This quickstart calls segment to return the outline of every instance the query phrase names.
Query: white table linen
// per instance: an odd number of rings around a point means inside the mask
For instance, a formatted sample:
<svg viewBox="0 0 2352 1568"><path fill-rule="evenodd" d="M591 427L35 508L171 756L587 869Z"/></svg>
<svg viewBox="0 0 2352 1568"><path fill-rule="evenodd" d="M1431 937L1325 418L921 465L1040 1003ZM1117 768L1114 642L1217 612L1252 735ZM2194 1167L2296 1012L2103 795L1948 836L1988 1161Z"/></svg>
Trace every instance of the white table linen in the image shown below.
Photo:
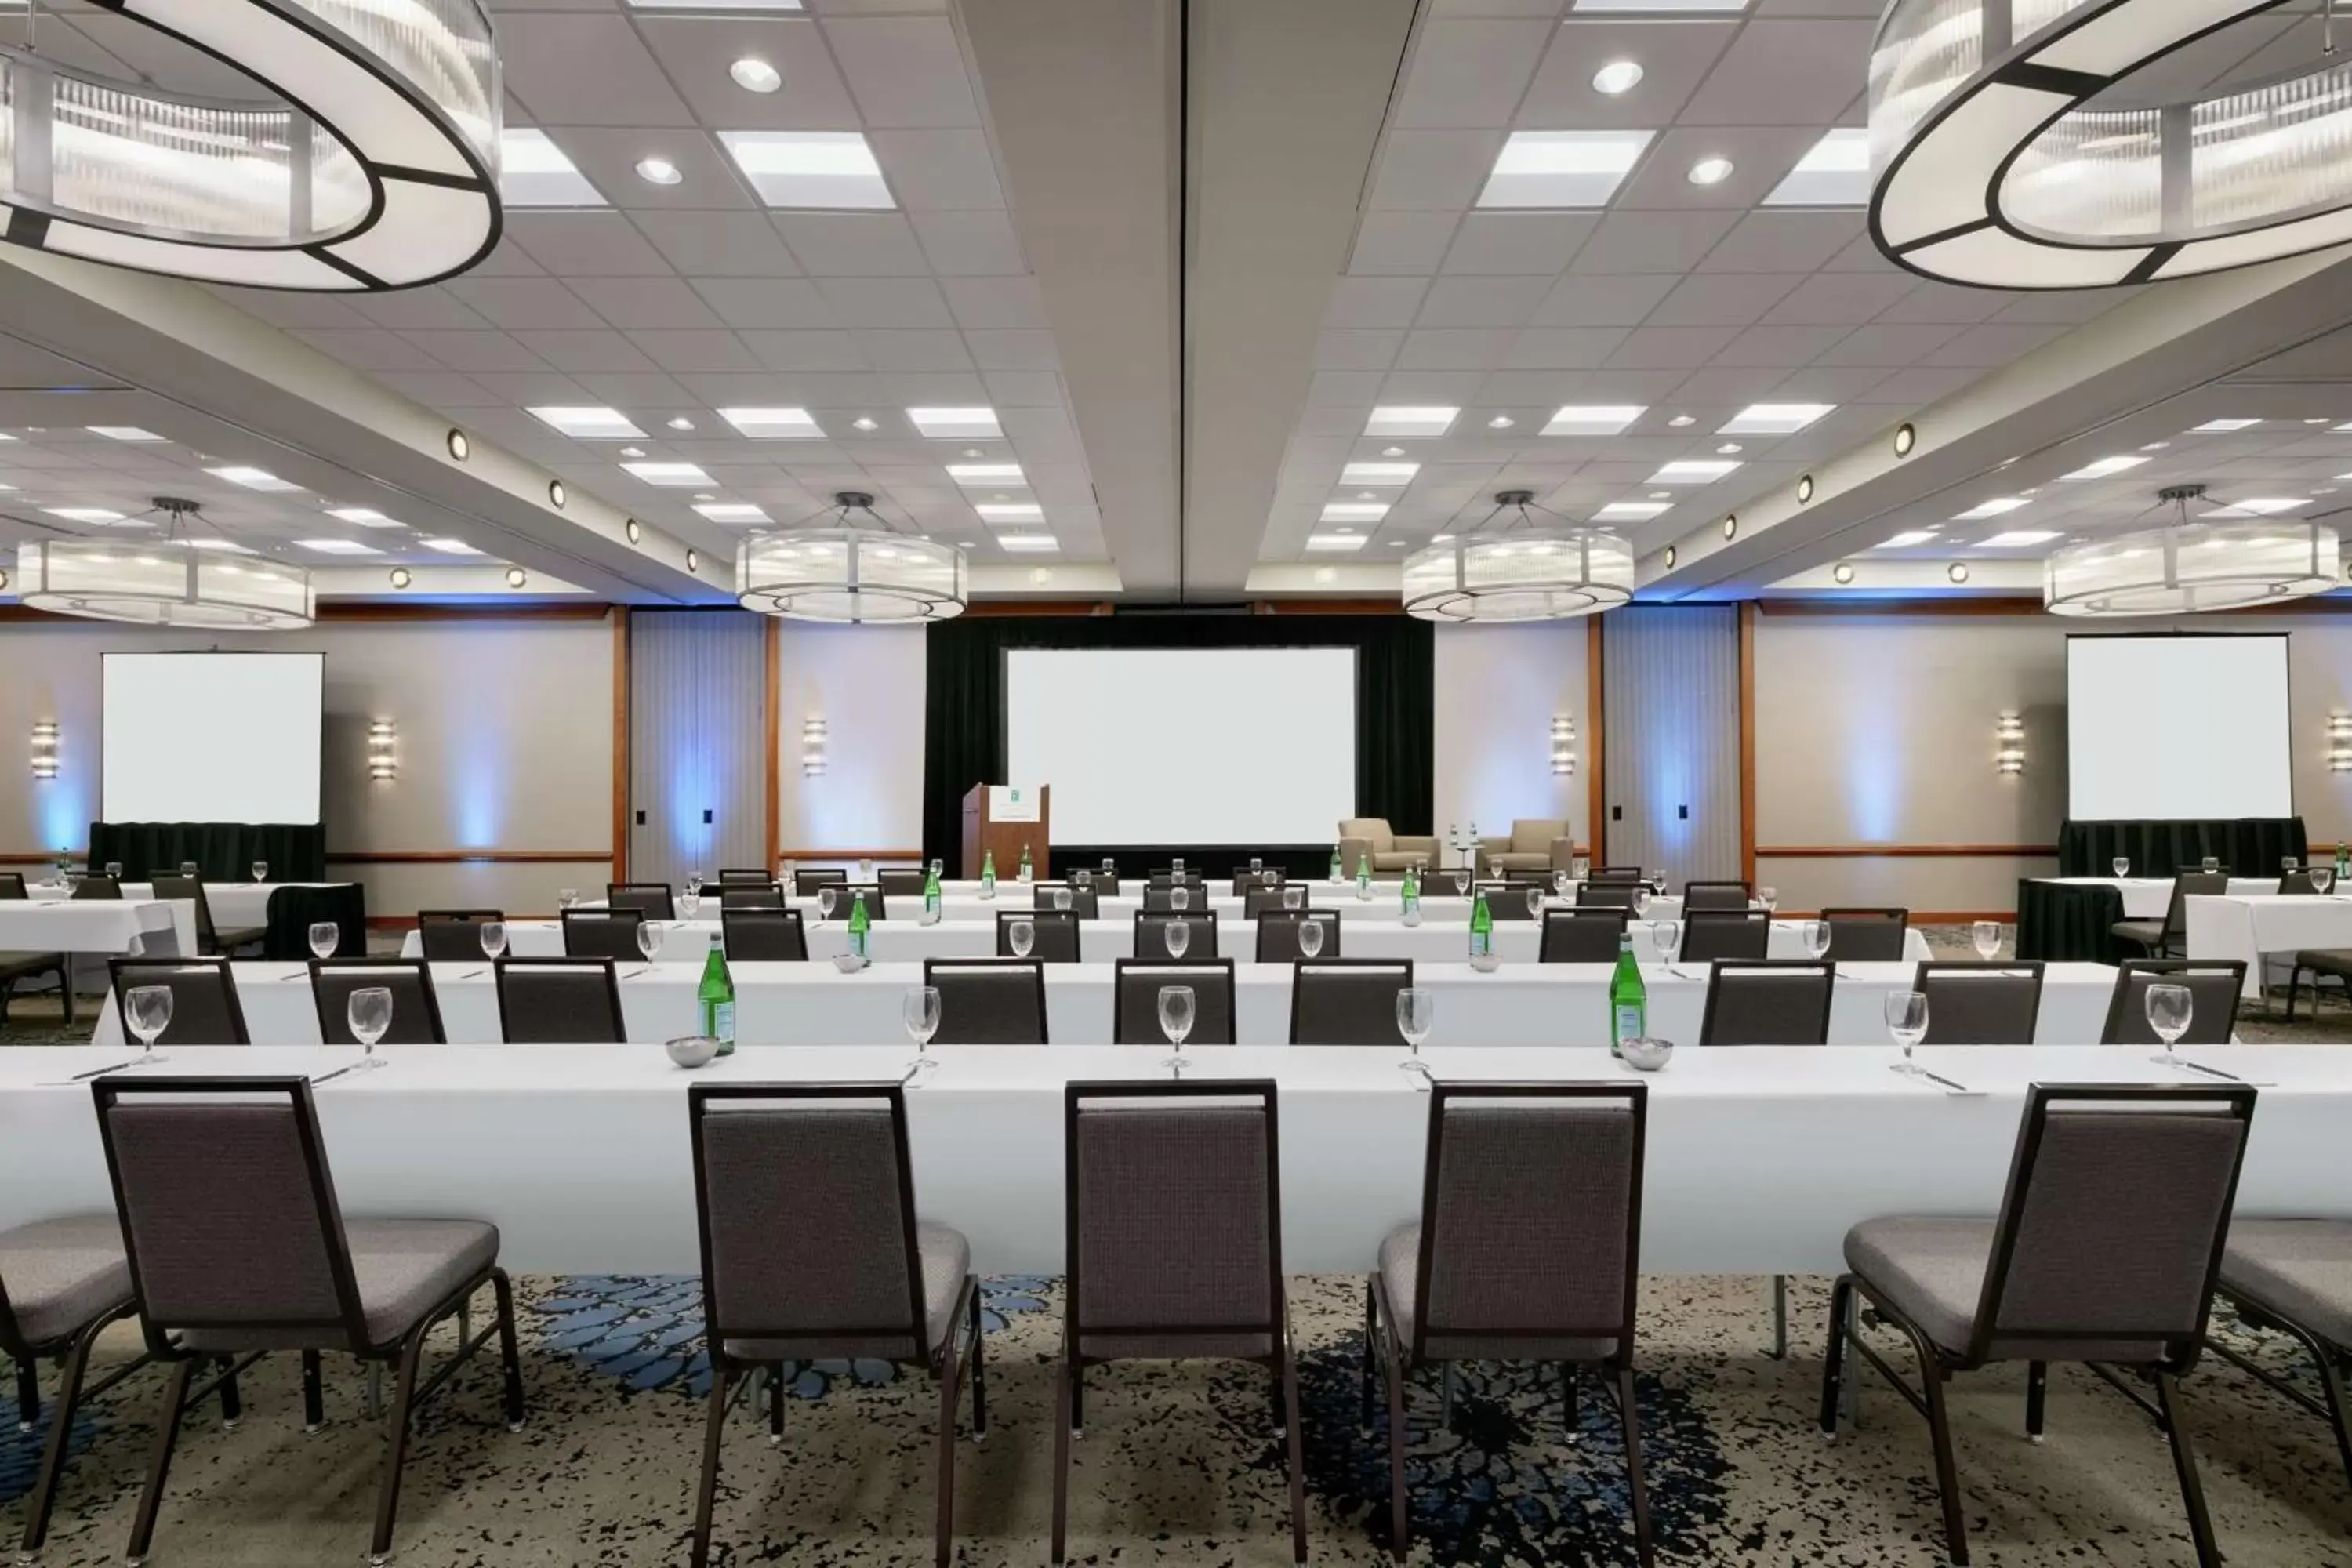
<svg viewBox="0 0 2352 1568"><path fill-rule="evenodd" d="M2110 887L2119 891L2126 920L2162 920L2168 915L2173 879L2169 878L2061 877L2032 879L2060 886ZM2275 895L2281 879L2274 877L2260 878L2232 877L2229 883L2229 894L2233 897Z"/></svg>
<svg viewBox="0 0 2352 1568"><path fill-rule="evenodd" d="M2264 957L2289 959L2298 950L2352 948L2352 898L2302 895L2281 897L2273 892L2258 895L2192 896L2186 900L2185 936L2189 957L2244 960L2248 966L2243 994L2248 999L2261 996Z"/></svg>
<svg viewBox="0 0 2352 1568"><path fill-rule="evenodd" d="M0 900L0 951L58 952L79 954L142 955L194 954L197 950L193 901L131 899L74 901L29 898L24 900Z"/></svg>
<svg viewBox="0 0 2352 1568"><path fill-rule="evenodd" d="M215 926L222 929L259 928L267 925L269 897L279 888L318 889L349 886L350 883L205 882L205 898ZM35 900L54 901L68 900L71 889L47 886L28 888L29 897ZM152 883L123 882L121 889L126 900L146 900L152 897ZM176 900L188 906L193 921L193 900Z"/></svg>

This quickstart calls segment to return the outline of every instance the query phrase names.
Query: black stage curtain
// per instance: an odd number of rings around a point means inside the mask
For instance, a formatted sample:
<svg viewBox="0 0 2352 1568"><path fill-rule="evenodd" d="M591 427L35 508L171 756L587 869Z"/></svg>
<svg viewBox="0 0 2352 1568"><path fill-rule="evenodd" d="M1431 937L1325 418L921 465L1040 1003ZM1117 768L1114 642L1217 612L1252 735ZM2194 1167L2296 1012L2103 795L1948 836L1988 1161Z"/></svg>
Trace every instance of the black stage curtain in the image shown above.
<svg viewBox="0 0 2352 1568"><path fill-rule="evenodd" d="M355 882L320 887L281 887L273 891L268 903L263 957L270 961L306 961L314 956L309 943L309 930L314 922L334 921L341 930L340 942L332 957L356 958L367 955L367 920L363 888Z"/></svg>
<svg viewBox="0 0 2352 1568"><path fill-rule="evenodd" d="M2303 858L2306 851L2305 827L2302 817L2221 820L2140 820L2067 821L2062 825L2058 851L2061 876L2109 876L2115 857L2128 857L2133 877L2170 877L2181 870L2198 870L2204 857L2216 857L2223 869L2246 877L2276 876L2284 857Z"/></svg>
<svg viewBox="0 0 2352 1568"><path fill-rule="evenodd" d="M962 797L977 783L1005 783L1003 652L1013 647L1084 648L1287 647L1350 647L1358 655L1357 816L1386 818L1399 835L1432 832L1433 756L1433 628L1431 623L1397 616L1148 616L959 617L928 628L924 854L955 864L961 853ZM1159 849L1137 847L1118 851L1123 867L1139 870ZM1217 747L1218 736L1192 736L1187 744Z"/></svg>
<svg viewBox="0 0 2352 1568"><path fill-rule="evenodd" d="M2145 955L2144 948L2113 935L2112 926L2125 918L2121 896L2114 887L2070 884L2026 878L2019 882L2017 900L2018 922L2014 953L2019 960L2074 961L2115 963L2126 957Z"/></svg>
<svg viewBox="0 0 2352 1568"><path fill-rule="evenodd" d="M100 869L109 862L121 862L127 880L145 881L156 871L175 875L183 862L195 861L205 880L249 881L253 861L268 861L271 881L321 881L325 879L324 830L321 825L93 823L89 827L88 864L91 869Z"/></svg>

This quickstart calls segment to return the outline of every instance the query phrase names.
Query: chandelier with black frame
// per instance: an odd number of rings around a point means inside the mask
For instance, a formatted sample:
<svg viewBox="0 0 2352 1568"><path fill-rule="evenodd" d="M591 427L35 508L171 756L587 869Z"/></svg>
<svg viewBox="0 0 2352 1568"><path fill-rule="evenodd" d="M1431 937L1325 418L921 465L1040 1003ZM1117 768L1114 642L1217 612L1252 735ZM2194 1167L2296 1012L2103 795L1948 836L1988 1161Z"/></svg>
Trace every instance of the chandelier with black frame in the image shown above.
<svg viewBox="0 0 2352 1568"><path fill-rule="evenodd" d="M298 565L268 559L231 539L203 516L198 501L160 495L142 517L163 514L167 520L163 538L62 537L19 543L17 553L18 598L22 605L58 615L129 624L222 630L286 630L308 627L315 620L315 596L309 573Z"/></svg>
<svg viewBox="0 0 2352 1568"><path fill-rule="evenodd" d="M737 594L742 607L779 617L840 624L910 624L947 619L961 613L969 602L969 568L962 550L894 528L875 509L875 497L866 491L836 492L834 506L777 531L754 533L741 541L737 552ZM861 527L859 514L871 521Z"/></svg>
<svg viewBox="0 0 2352 1568"><path fill-rule="evenodd" d="M1530 489L1496 491L1493 510L1455 538L1433 542L1406 556L1401 584L1403 608L1415 617L1450 623L1506 623L1572 617L1617 607L1630 602L1634 584L1634 557L1630 541L1608 530L1588 528L1538 505Z"/></svg>
<svg viewBox="0 0 2352 1568"><path fill-rule="evenodd" d="M2069 544L2052 553L2045 562L2044 603L2049 613L2082 617L2163 616L2230 609L2326 592L2341 584L2338 535L2329 525L2269 517L2222 505L2192 519L2188 507L2207 493L2203 484L2182 484L2159 490L2157 506L2175 509L2175 522Z"/></svg>

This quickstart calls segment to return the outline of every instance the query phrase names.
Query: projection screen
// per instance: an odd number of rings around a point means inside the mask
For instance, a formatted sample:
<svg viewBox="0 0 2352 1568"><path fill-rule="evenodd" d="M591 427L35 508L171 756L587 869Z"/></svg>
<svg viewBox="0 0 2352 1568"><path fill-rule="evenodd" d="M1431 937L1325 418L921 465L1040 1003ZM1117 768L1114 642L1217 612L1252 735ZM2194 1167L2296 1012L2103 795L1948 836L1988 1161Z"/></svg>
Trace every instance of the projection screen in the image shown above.
<svg viewBox="0 0 2352 1568"><path fill-rule="evenodd" d="M2287 635L2073 636L2068 638L2068 816L2078 820L2200 820L2292 816L2293 811Z"/></svg>
<svg viewBox="0 0 2352 1568"><path fill-rule="evenodd" d="M317 824L320 819L324 655L320 653L107 653L102 658L101 818L108 822Z"/></svg>

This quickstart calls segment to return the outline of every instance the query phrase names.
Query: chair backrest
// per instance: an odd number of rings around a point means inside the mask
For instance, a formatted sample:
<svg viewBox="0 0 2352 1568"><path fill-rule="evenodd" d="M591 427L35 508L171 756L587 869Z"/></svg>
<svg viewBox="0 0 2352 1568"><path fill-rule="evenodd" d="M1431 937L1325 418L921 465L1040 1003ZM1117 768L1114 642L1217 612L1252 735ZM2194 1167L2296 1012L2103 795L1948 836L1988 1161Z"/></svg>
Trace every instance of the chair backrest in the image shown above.
<svg viewBox="0 0 2352 1568"><path fill-rule="evenodd" d="M193 903L194 933L200 944L209 948L215 937L216 931L201 877L157 873L150 879L150 897L159 900L187 900Z"/></svg>
<svg viewBox="0 0 2352 1568"><path fill-rule="evenodd" d="M805 962L808 957L802 910L765 908L723 908L721 913L722 943L726 957L731 962Z"/></svg>
<svg viewBox="0 0 2352 1568"><path fill-rule="evenodd" d="M903 1092L898 1084L692 1084L688 1096L707 1335L715 1352L730 1341L798 1342L810 1355L927 1361L929 1350Z"/></svg>
<svg viewBox="0 0 2352 1568"><path fill-rule="evenodd" d="M1145 886L1142 891L1142 910L1156 912L1174 912L1177 885L1155 883ZM1185 912L1198 911L1210 907L1204 886L1197 883L1188 882L1182 885L1185 894Z"/></svg>
<svg viewBox="0 0 2352 1568"><path fill-rule="evenodd" d="M1185 957L1214 959L1219 956L1218 917L1214 910L1180 914L1138 910L1133 918L1131 952L1136 957L1157 961L1169 955L1166 930L1178 924L1187 928Z"/></svg>
<svg viewBox="0 0 2352 1568"><path fill-rule="evenodd" d="M722 911L730 910L781 910L784 908L782 889L773 884L750 885L739 884L719 889L719 906Z"/></svg>
<svg viewBox="0 0 2352 1568"><path fill-rule="evenodd" d="M1099 894L1091 887L1081 889L1066 883L1040 881L1032 885L1032 902L1034 909L1049 911L1069 911L1081 920L1099 919Z"/></svg>
<svg viewBox="0 0 2352 1568"><path fill-rule="evenodd" d="M1596 879L1580 883L1576 889L1576 907L1589 909L1604 909L1632 911L1640 885L1638 880L1600 880Z"/></svg>
<svg viewBox="0 0 2352 1568"><path fill-rule="evenodd" d="M417 918L421 955L429 962L453 963L482 960L486 955L480 941L480 927L486 923L505 921L504 911L493 910L418 910Z"/></svg>
<svg viewBox="0 0 2352 1568"><path fill-rule="evenodd" d="M1401 1046L1405 1043L1396 1019L1396 995L1412 985L1413 965L1411 960L1358 959L1351 960L1299 962L1293 967L1289 1043L1293 1045Z"/></svg>
<svg viewBox="0 0 2352 1568"><path fill-rule="evenodd" d="M367 1349L364 1320L309 1082L304 1078L117 1078L92 1083L97 1115L131 1277L150 1351L163 1350L170 1333L201 1330L253 1333L279 1347Z"/></svg>
<svg viewBox="0 0 2352 1568"><path fill-rule="evenodd" d="M244 1046L251 1043L229 961L224 958L115 958L109 959L110 984L125 1038L137 1038L130 1025L127 997L130 989L161 985L172 992L172 1019L155 1042L160 1046Z"/></svg>
<svg viewBox="0 0 2352 1568"><path fill-rule="evenodd" d="M1928 1024L1923 1045L2022 1045L2034 1043L2044 967L2041 961L1981 962L1926 962L1917 966L1913 987L1927 998Z"/></svg>
<svg viewBox="0 0 2352 1568"><path fill-rule="evenodd" d="M1536 918L1528 902L1528 893L1544 891L1545 880L1540 877L1531 881L1482 880L1474 885L1473 897L1483 894L1486 900L1491 918L1497 921L1528 921Z"/></svg>
<svg viewBox="0 0 2352 1568"><path fill-rule="evenodd" d="M765 887L774 885L776 879L769 871L760 868L721 868L717 880L722 889L730 887Z"/></svg>
<svg viewBox="0 0 2352 1568"><path fill-rule="evenodd" d="M1699 1043L1703 1046L1781 1045L1825 1045L1836 969L1831 961L1761 961L1715 962L1711 969Z"/></svg>
<svg viewBox="0 0 2352 1568"><path fill-rule="evenodd" d="M1166 1039L1158 1019L1158 996L1163 986L1188 985L1194 991L1195 1016L1186 1045L1232 1045L1235 1043L1234 962L1229 959L1196 959L1189 954L1183 962L1157 958L1122 958L1115 961L1113 1044L1164 1044Z"/></svg>
<svg viewBox="0 0 2352 1568"><path fill-rule="evenodd" d="M1259 889L1243 893L1243 915L1245 920L1256 921L1268 911L1280 911L1285 908L1286 889L1279 887Z"/></svg>
<svg viewBox="0 0 2352 1568"><path fill-rule="evenodd" d="M1297 910L1272 910L1260 914L1255 921L1255 961L1262 963L1290 963L1301 959L1297 932L1299 925L1310 920L1323 927L1324 940L1318 958L1335 958L1341 955L1341 921L1339 910L1308 909Z"/></svg>
<svg viewBox="0 0 2352 1568"><path fill-rule="evenodd" d="M635 910L643 912L646 918L667 921L676 919L675 902L672 889L667 883L607 883L607 910Z"/></svg>
<svg viewBox="0 0 2352 1568"><path fill-rule="evenodd" d="M1621 939L1629 925L1629 911L1614 909L1548 909L1542 927L1538 956L1542 963L1614 963L1619 956Z"/></svg>
<svg viewBox="0 0 2352 1568"><path fill-rule="evenodd" d="M2192 995L2190 1024L2178 1043L2193 1046L2222 1045L2230 1041L2248 966L2243 961L2204 959L2134 959L2120 964L2102 1036L2102 1044L2147 1045L2160 1042L2146 1015L2146 990L2154 984L2187 985Z"/></svg>
<svg viewBox="0 0 2352 1568"><path fill-rule="evenodd" d="M938 989L940 996L940 1022L934 1043L952 1045L1043 1045L1048 1043L1044 961L1033 956L1029 959L926 959L922 984Z"/></svg>
<svg viewBox="0 0 2352 1568"><path fill-rule="evenodd" d="M502 1038L508 1043L627 1043L613 960L603 958L508 958L498 960L495 968Z"/></svg>
<svg viewBox="0 0 2352 1568"><path fill-rule="evenodd" d="M847 870L840 868L795 868L793 879L793 891L797 896L813 896L820 887L828 884L843 884L848 880Z"/></svg>
<svg viewBox="0 0 2352 1568"><path fill-rule="evenodd" d="M1270 1358L1283 1340L1278 1133L1276 1087L1272 1080L1073 1081L1066 1087L1066 1323L1081 1354L1178 1355L1192 1345L1221 1355L1234 1338L1262 1342Z"/></svg>
<svg viewBox="0 0 2352 1568"><path fill-rule="evenodd" d="M2282 876L2277 890L2278 896L2319 896L2309 869L2299 869Z"/></svg>
<svg viewBox="0 0 2352 1568"><path fill-rule="evenodd" d="M1047 910L1000 910L996 911L996 952L999 957L1015 957L1010 930L1015 922L1027 922L1033 931L1031 956L1046 963L1076 963L1081 958L1079 916L1074 911Z"/></svg>
<svg viewBox="0 0 2352 1568"><path fill-rule="evenodd" d="M1090 871L1085 884L1077 882L1078 871L1073 869L1066 879L1066 884L1075 887L1083 885L1096 893L1098 898L1116 898L1121 895L1121 879L1114 873L1108 873L1097 868Z"/></svg>
<svg viewBox="0 0 2352 1568"><path fill-rule="evenodd" d="M1685 914L1697 910L1746 910L1749 909L1752 894L1748 884L1744 881L1720 880L1691 880L1685 883L1683 909Z"/></svg>
<svg viewBox="0 0 2352 1568"><path fill-rule="evenodd" d="M1180 876L1171 868L1161 868L1148 873L1147 887L1164 889L1181 883L1192 889L1197 899L1204 894L1205 873L1197 869L1188 868Z"/></svg>
<svg viewBox="0 0 2352 1568"><path fill-rule="evenodd" d="M28 892L23 872L0 871L0 901L15 900L22 901L28 900Z"/></svg>
<svg viewBox="0 0 2352 1568"><path fill-rule="evenodd" d="M919 902L924 897L928 878L927 868L920 867L908 868L882 868L877 871L877 883L884 894L906 897Z"/></svg>
<svg viewBox="0 0 2352 1568"><path fill-rule="evenodd" d="M832 919L844 921L849 920L857 902L862 900L869 921L880 921L887 918L887 900L880 883L861 883L845 882L835 886L835 900Z"/></svg>
<svg viewBox="0 0 2352 1568"><path fill-rule="evenodd" d="M123 896L119 879L100 873L84 874L74 888L70 895L71 900L98 900L121 901Z"/></svg>
<svg viewBox="0 0 2352 1568"><path fill-rule="evenodd" d="M1646 1121L1646 1083L1438 1083L1432 1088L1411 1351L1415 1360L1446 1356L1512 1357L1514 1342L1573 1339L1629 1341L1633 1334Z"/></svg>
<svg viewBox="0 0 2352 1568"><path fill-rule="evenodd" d="M1969 1359L2045 1359L2054 1342L2088 1342L2101 1362L2145 1360L2186 1372L2200 1350L2256 1097L2245 1085L2106 1086L2035 1084L2029 1093L1979 1302ZM2143 1347L2143 1354L2116 1353L2122 1343Z"/></svg>
<svg viewBox="0 0 2352 1568"><path fill-rule="evenodd" d="M2200 871L2178 873L2175 877L2166 916L2165 933L2168 938L2177 938L2185 934L2186 899L2192 896L2227 896L2231 874L2225 869L2210 873Z"/></svg>
<svg viewBox="0 0 2352 1568"><path fill-rule="evenodd" d="M436 1045L447 1042L427 959L381 958L310 960L309 969L322 1040L329 1045L359 1045L348 1025L350 994L366 987L382 987L392 994L393 1007L390 1026L379 1043L386 1045Z"/></svg>
<svg viewBox="0 0 2352 1568"><path fill-rule="evenodd" d="M572 958L635 960L643 956L638 944L638 928L648 917L644 910L633 906L602 910L569 909L560 913L565 956Z"/></svg>
<svg viewBox="0 0 2352 1568"><path fill-rule="evenodd" d="M1832 960L1853 963L1875 962L1900 962L1904 959L1908 925L1908 909L1883 907L1875 908L1833 908L1822 910L1820 918L1830 927L1830 944L1824 955Z"/></svg>
<svg viewBox="0 0 2352 1568"><path fill-rule="evenodd" d="M1769 957L1771 915L1765 910L1704 910L1685 914L1680 957L1683 962L1697 963L1722 960L1759 961Z"/></svg>
<svg viewBox="0 0 2352 1568"><path fill-rule="evenodd" d="M1590 869L1587 877L1590 881L1602 883L1638 883L1643 879L1643 870L1639 867L1596 867Z"/></svg>
<svg viewBox="0 0 2352 1568"><path fill-rule="evenodd" d="M1246 899L1252 892L1281 888L1286 881L1286 873L1279 868L1265 868L1257 871L1240 870L1233 877L1231 891L1233 898Z"/></svg>

